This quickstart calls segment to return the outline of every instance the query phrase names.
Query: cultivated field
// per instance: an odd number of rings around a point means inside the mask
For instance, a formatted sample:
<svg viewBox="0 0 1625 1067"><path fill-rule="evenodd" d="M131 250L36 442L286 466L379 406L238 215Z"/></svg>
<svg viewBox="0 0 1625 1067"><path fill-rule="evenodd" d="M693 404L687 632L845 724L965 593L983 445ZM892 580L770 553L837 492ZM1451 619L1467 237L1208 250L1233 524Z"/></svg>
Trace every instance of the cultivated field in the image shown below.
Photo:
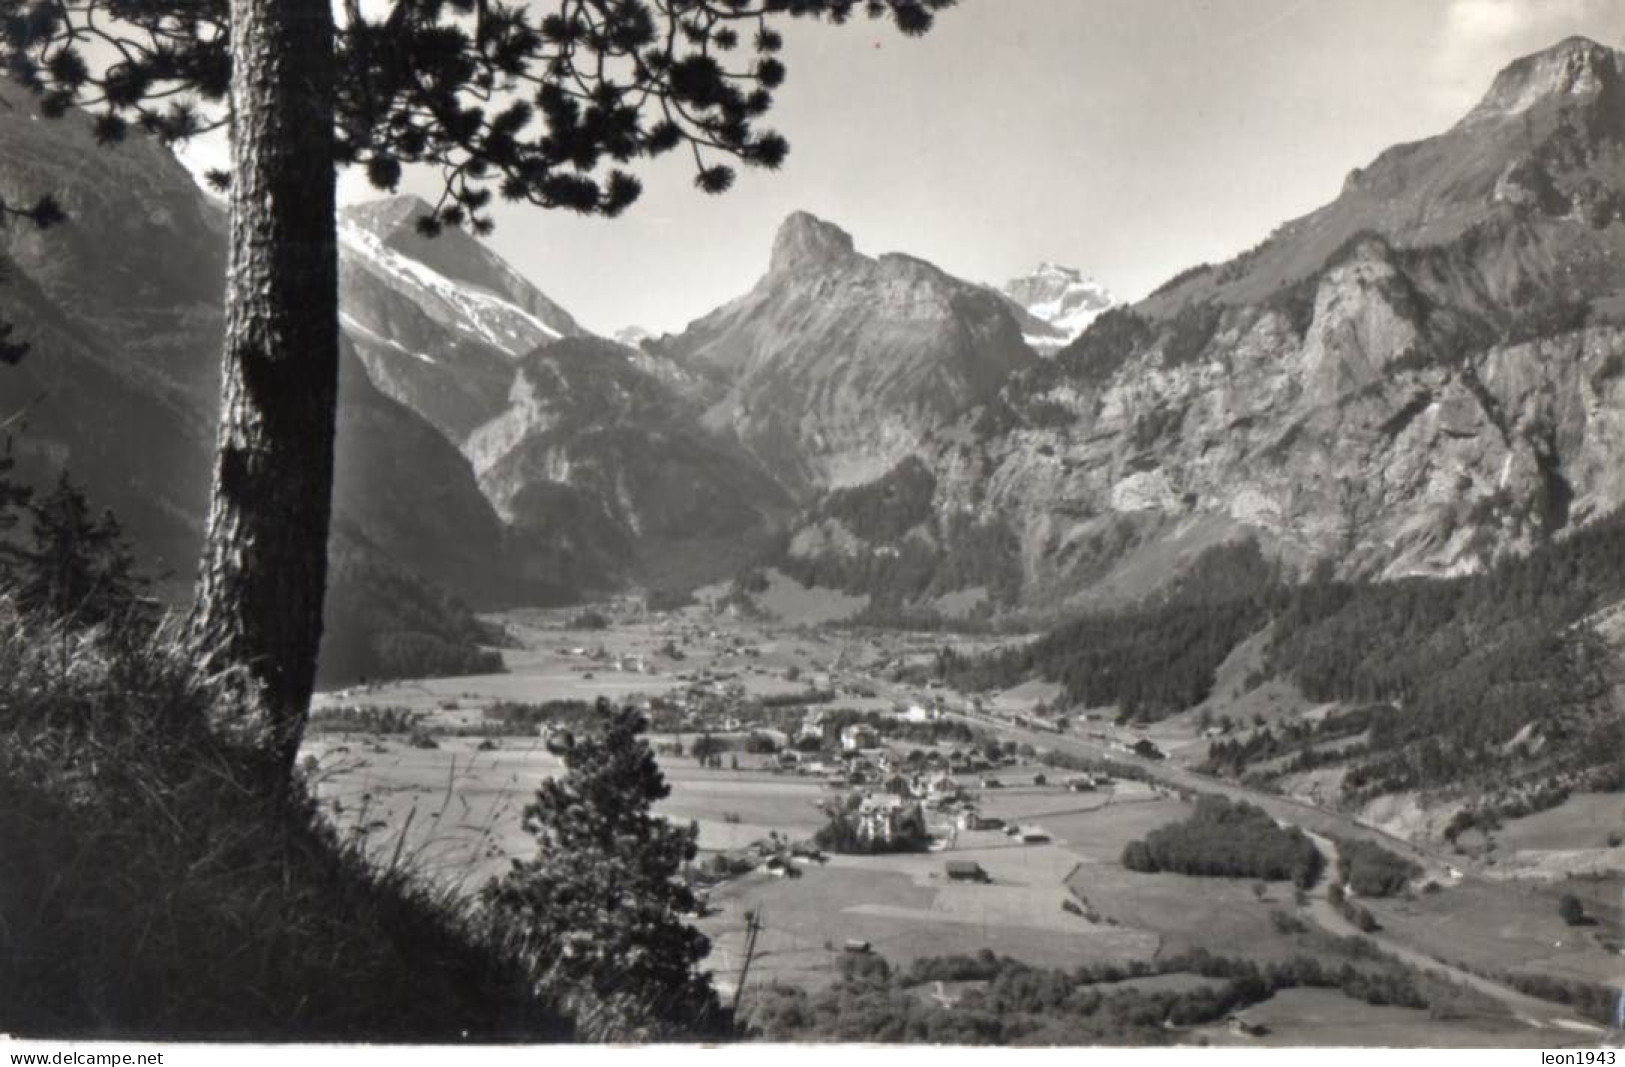
<svg viewBox="0 0 1625 1067"><path fill-rule="evenodd" d="M1192 810L1169 788L1126 779L1083 793L1064 788L1072 773L1027 761L957 778L984 815L1040 832L1047 839L1025 844L1001 832L939 829L940 851L796 861L799 877L777 877L758 869L715 887L697 925L713 940L711 967L724 992L738 981L749 911L764 921L749 982L780 981L815 988L832 980L849 943L863 943L892 962L988 949L1041 966L1149 960L1197 949L1263 961L1315 951L1313 939L1280 930L1271 912L1299 912L1290 885L1246 880L1130 872L1118 862L1126 845ZM434 747L415 747L403 735L315 734L305 748L320 795L340 826L364 835L381 863L411 863L431 876L473 889L534 849L519 820L538 783L562 768L539 737L446 736L487 726L486 710L499 702L651 698L725 684L747 699L806 692L811 685L840 691L830 706L879 711L941 699L962 707L959 694L898 681L898 671L928 663L954 637L822 630L689 611L667 616L621 613L605 628L569 613L524 612L502 619L523 648L504 652L509 674L401 682L322 696L317 709L362 705L411 708L435 734ZM1516 968L1595 982L1616 979L1618 957L1601 943L1620 934L1612 915L1591 927L1567 928L1555 910L1561 887L1497 883L1470 877L1435 894L1368 903L1390 937L1425 954L1489 973ZM702 861L718 850L736 855L772 833L793 841L807 840L826 819L818 804L838 794L816 776L771 770L772 757L738 753L739 768L701 767L692 756L660 756L672 793L657 810L698 827ZM1502 1015L1439 1020L1409 1009L1375 1008L1329 991L1292 990L1248 1011L1269 1033L1245 1038L1215 1026L1199 1036L1214 1043L1553 1044L1560 1034L1524 1026ZM1576 797L1558 810L1509 824L1500 834L1500 861L1563 850L1608 851L1607 836L1621 817L1617 797ZM1193 762L1206 747L1190 714L1152 728L1148 736L1181 763ZM1072 731L1084 749L1113 757L1137 736L1095 718ZM1020 715L1058 695L1054 686L1028 685L1001 695L990 706ZM1267 716L1312 717L1320 710L1282 692L1254 710ZM948 860L974 860L988 876L986 884L948 880ZM1618 885L1584 882L1587 912L1603 912ZM1323 822L1331 816L1260 797L1276 817ZM996 735L1044 747L1051 737L998 725ZM1201 979L1178 975L1140 981L1176 988ZM1247 666L1240 656L1221 673L1227 679ZM795 590L778 590L780 603L793 604ZM656 735L657 749L681 739ZM1175 777L1181 788L1203 780Z"/></svg>
<svg viewBox="0 0 1625 1067"><path fill-rule="evenodd" d="M1380 1047L1498 1048L1503 1047L1539 1048L1568 1043L1553 1036L1552 1031L1533 1028L1499 1015L1476 1014L1463 1018L1434 1018L1428 1011L1402 1007L1369 1005L1326 989L1287 989L1246 1010L1245 1020L1264 1029L1260 1036L1240 1036L1221 1024L1198 1030L1197 1040L1216 1046L1262 1046L1274 1047L1354 1045Z"/></svg>

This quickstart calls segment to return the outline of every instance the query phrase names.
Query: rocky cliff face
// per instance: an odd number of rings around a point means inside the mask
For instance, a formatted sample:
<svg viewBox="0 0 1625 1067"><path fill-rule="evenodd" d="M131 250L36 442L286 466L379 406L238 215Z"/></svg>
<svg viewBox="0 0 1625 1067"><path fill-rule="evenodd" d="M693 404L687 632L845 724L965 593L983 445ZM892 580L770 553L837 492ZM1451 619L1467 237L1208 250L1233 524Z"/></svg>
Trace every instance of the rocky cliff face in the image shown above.
<svg viewBox="0 0 1625 1067"><path fill-rule="evenodd" d="M647 370L648 357L602 339L574 338L543 346L520 361L504 413L479 428L467 442L483 490L513 527L516 541L548 559L565 559L579 573L607 586L617 575L655 584L691 584L732 574L789 513L789 496L732 442L700 427L698 409L685 402L665 379Z"/></svg>
<svg viewBox="0 0 1625 1067"><path fill-rule="evenodd" d="M802 212L787 218L775 239L768 272L750 292L690 325L682 334L645 345L710 382L705 425L732 435L784 484L800 494L872 480L918 448L936 431L969 408L992 397L1013 373L1035 362L1014 312L998 294L952 277L923 261L895 253L872 258L859 254L845 231Z"/></svg>
<svg viewBox="0 0 1625 1067"><path fill-rule="evenodd" d="M413 569L463 590L602 587L714 577L750 559L794 501L804 506L781 563L806 578L875 595L877 603L957 613L1053 609L1145 594L1216 540L1255 537L1290 564L1370 577L1464 573L1567 533L1624 503L1625 317L1625 57L1576 38L1510 66L1475 110L1437 137L1392 148L1350 175L1340 196L1227 263L1188 270L1133 307L1116 307L1072 270L1047 267L996 292L904 255L863 256L840 228L799 213L779 229L767 272L751 291L674 335L628 347L594 338L471 237L421 238L412 221L423 205L401 197L349 210L342 227L345 331L359 358L346 364L340 444L340 524ZM29 410L21 447L36 472L70 464L154 551L187 570L199 536L215 404L222 238L218 218L167 153L139 140L112 152L95 147L83 122L35 122L25 108L0 114L0 194L59 192L77 225L47 234L6 230L0 306L37 348L20 370L0 370L0 411ZM1088 328L1045 360L1036 356L1087 318Z"/></svg>
<svg viewBox="0 0 1625 1067"><path fill-rule="evenodd" d="M1565 533L1625 503L1620 447L1625 429L1625 124L1625 56L1578 38L1512 65L1468 118L1436 138L1389 150L1350 177L1340 198L1227 264L1189 271L1132 309L1110 310L1045 366L1026 372L922 456L932 500L907 530L866 537L827 504L810 515L791 545L793 565L843 580L864 566L931 576L902 583L920 604L955 587L1003 590L1009 605L1044 607L1138 595L1167 580L1195 551L1218 540L1252 535L1304 568L1324 559L1346 574L1379 577L1467 572ZM1018 571L1003 578L990 549L965 555L973 544L1015 544Z"/></svg>

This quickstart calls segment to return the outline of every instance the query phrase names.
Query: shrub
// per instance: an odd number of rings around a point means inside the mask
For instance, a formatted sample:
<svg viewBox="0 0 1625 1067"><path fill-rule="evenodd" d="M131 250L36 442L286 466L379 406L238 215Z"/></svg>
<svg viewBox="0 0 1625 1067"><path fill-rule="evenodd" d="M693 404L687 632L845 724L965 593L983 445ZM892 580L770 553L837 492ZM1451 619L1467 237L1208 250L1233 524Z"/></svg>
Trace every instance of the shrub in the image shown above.
<svg viewBox="0 0 1625 1067"><path fill-rule="evenodd" d="M1362 897L1384 897L1402 893L1412 881L1423 873L1418 865L1372 842L1361 840L1338 840L1338 878Z"/></svg>
<svg viewBox="0 0 1625 1067"><path fill-rule="evenodd" d="M1271 912L1270 916L1273 927L1280 933L1287 935L1294 935L1306 932L1307 928L1306 924L1294 914L1277 908Z"/></svg>
<svg viewBox="0 0 1625 1067"><path fill-rule="evenodd" d="M768 735L752 731L744 741L744 751L749 754L775 754L779 747L776 741Z"/></svg>

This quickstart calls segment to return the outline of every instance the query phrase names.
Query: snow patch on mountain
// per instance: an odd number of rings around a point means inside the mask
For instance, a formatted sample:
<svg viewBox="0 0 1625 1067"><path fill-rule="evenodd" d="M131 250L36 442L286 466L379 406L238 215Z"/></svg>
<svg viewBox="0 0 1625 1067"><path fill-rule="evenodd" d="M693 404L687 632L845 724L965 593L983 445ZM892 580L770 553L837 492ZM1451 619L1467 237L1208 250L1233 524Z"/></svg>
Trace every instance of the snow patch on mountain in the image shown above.
<svg viewBox="0 0 1625 1067"><path fill-rule="evenodd" d="M403 255L389 247L372 232L346 219L340 222L339 235L341 250L363 260L369 269L388 277L404 290L417 293L449 311L472 333L503 352L517 357L564 335L559 329L504 298L464 282L454 281L417 260Z"/></svg>
<svg viewBox="0 0 1625 1067"><path fill-rule="evenodd" d="M632 325L618 330L613 334L613 338L617 343L633 349L640 349L646 341L652 340L655 336L652 332L640 326Z"/></svg>

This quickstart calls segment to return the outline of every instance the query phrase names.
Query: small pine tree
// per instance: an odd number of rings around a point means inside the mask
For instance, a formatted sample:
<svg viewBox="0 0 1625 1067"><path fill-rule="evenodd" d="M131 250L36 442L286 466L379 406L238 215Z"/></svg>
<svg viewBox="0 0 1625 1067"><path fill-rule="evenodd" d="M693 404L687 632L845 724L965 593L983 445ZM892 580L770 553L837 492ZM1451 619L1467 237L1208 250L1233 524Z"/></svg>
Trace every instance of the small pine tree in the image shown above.
<svg viewBox="0 0 1625 1067"><path fill-rule="evenodd" d="M512 923L536 959L547 963L561 991L578 991L592 1000L592 1013L617 1037L658 1037L666 1027L680 1035L708 1029L719 1017L718 1001L708 978L696 969L709 950L709 940L682 919L696 908L695 896L678 875L696 854L697 827L679 826L651 814L651 806L671 792L643 735L648 723L634 708L614 710L600 698L600 731L557 745L567 772L543 783L525 813L525 828L539 840L535 859L517 862L506 876L487 885L484 896L499 917Z"/></svg>
<svg viewBox="0 0 1625 1067"><path fill-rule="evenodd" d="M91 626L116 618L126 618L140 606L148 580L136 573L134 557L115 516L109 511L94 519L84 493L64 471L52 492L28 501L26 507L33 524L29 543L13 549L18 605L26 612L77 627Z"/></svg>
<svg viewBox="0 0 1625 1067"><path fill-rule="evenodd" d="M11 479L16 462L10 451L10 438L5 441L4 451L0 451L0 583L11 577L18 559L17 547L10 538L10 533L17 525L30 497L30 489Z"/></svg>

